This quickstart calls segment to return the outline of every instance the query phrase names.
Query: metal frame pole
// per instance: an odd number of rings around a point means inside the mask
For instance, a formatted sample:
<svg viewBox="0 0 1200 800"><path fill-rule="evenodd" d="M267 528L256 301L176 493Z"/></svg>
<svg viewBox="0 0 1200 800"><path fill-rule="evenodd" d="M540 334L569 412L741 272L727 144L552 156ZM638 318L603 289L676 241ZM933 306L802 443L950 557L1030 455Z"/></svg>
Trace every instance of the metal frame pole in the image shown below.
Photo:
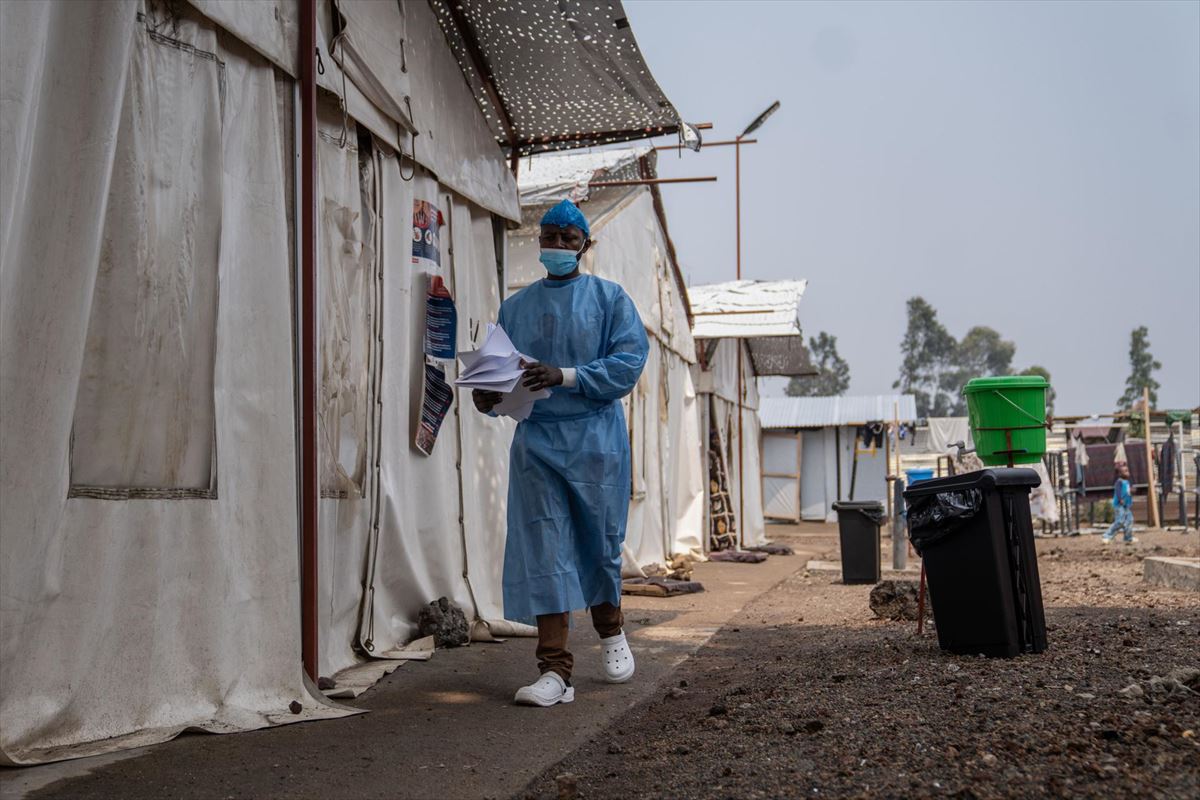
<svg viewBox="0 0 1200 800"><path fill-rule="evenodd" d="M739 526L739 539L744 547L745 542L746 528L744 497L745 484L744 465L744 434L743 419L745 395L742 346L743 340L737 339L737 355L738 377L737 384L738 438L739 510L738 516ZM742 135L735 139L735 189L736 241L736 277L740 282L742 275L741 262L740 195L740 150Z"/></svg>
<svg viewBox="0 0 1200 800"><path fill-rule="evenodd" d="M317 509L319 493L317 470L317 434L316 427L317 369L316 308L317 298L315 253L316 245L316 0L300 0L301 137L301 276L300 280L301 444L301 585L302 659L304 670L313 681L318 680L318 610L317 605L318 549Z"/></svg>

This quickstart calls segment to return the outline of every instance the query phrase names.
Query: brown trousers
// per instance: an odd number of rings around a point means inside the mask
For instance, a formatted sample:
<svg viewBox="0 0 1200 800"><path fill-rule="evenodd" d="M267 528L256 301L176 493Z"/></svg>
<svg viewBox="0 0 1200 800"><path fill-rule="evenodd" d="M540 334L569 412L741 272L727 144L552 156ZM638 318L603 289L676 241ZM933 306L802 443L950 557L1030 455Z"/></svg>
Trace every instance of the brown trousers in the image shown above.
<svg viewBox="0 0 1200 800"><path fill-rule="evenodd" d="M570 614L565 612L558 614L541 615L537 617L538 637L537 655L540 673L552 671L556 673L566 681L570 681L573 665L573 656L567 649ZM602 639L621 634L624 619L620 606L615 606L606 603L590 608L593 627Z"/></svg>

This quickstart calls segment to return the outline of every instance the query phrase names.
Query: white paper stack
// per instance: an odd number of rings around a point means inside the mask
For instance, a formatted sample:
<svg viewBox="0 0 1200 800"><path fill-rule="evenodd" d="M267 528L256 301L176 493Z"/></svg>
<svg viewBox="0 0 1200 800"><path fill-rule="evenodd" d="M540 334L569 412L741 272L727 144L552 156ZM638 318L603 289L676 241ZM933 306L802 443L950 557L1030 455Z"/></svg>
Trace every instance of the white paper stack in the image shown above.
<svg viewBox="0 0 1200 800"><path fill-rule="evenodd" d="M489 323L485 340L480 350L458 353L462 368L455 382L456 386L503 393L504 397L494 410L497 414L509 416L519 421L529 417L535 401L549 397L551 392L545 389L533 391L521 385L524 370L519 366L522 360L530 363L535 360L518 352L505 332L499 325Z"/></svg>

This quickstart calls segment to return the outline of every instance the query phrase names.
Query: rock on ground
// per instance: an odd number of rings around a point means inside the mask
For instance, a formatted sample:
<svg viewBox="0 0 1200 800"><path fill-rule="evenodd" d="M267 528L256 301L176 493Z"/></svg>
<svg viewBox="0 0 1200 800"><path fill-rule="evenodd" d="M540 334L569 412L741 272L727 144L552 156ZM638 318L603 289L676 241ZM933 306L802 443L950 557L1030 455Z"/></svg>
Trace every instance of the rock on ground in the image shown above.
<svg viewBox="0 0 1200 800"><path fill-rule="evenodd" d="M446 597L442 597L422 608L418 618L418 632L421 637L434 635L436 647L451 647L469 644L469 627L464 612Z"/></svg>
<svg viewBox="0 0 1200 800"><path fill-rule="evenodd" d="M917 620L919 605L919 582L911 580L884 580L871 590L869 598L869 606L877 618L892 620ZM932 616L927 596L924 612L927 619Z"/></svg>

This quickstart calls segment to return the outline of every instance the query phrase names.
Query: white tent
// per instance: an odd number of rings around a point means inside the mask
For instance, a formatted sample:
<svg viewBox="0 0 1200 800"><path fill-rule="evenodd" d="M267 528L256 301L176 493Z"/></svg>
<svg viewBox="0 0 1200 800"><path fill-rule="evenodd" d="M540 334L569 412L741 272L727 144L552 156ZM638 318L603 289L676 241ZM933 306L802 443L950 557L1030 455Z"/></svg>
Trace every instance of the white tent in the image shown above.
<svg viewBox="0 0 1200 800"><path fill-rule="evenodd" d="M696 367L697 388L702 393L703 429L706 433L706 485L710 487L709 529L716 532L723 514L732 514L738 534L735 544L744 548L767 543L762 496L758 377L810 374L812 370L800 331L799 306L807 281L741 281L693 287L689 290L695 321L694 332L702 356ZM725 489L714 469L727 475Z"/></svg>
<svg viewBox="0 0 1200 800"><path fill-rule="evenodd" d="M627 575L640 574L640 567L666 563L673 554L703 552L703 474L697 457L700 451L700 409L690 369L696 358L687 296L676 261L656 187L642 185L589 190L590 180L615 180L654 175L654 149L643 147L580 153L539 155L522 161L519 182L525 224L509 235L508 288L511 293L546 274L538 259L537 222L548 206L566 197L577 202L588 219L596 244L583 259L583 271L620 283L634 300L652 345L639 385L623 402L630 433L633 473L623 569Z"/></svg>
<svg viewBox="0 0 1200 800"><path fill-rule="evenodd" d="M45 0L0 4L0 456L0 763L35 763L162 741L189 727L222 732L349 713L310 690L301 668L297 381L298 277L298 14L295 1ZM442 276L457 304L456 344L470 348L500 302L504 224L519 217L515 180L444 29L450 23L442 4L317 0L318 129L316 153L319 509L318 571L319 675L329 675L368 656L385 656L411 637L419 606L446 594L479 620L498 618L508 423L451 408L430 457L413 451L425 364L421 346L429 275ZM659 122L675 110L652 101L651 80L625 29L612 52L589 52L587 58L643 73L638 94ZM418 202L441 213L440 246L414 263L413 232ZM502 57L511 38L473 29L469 19L454 28ZM581 77L575 91L601 105L613 87ZM604 14L575 25L613 24ZM624 15L617 1L604 13Z"/></svg>

